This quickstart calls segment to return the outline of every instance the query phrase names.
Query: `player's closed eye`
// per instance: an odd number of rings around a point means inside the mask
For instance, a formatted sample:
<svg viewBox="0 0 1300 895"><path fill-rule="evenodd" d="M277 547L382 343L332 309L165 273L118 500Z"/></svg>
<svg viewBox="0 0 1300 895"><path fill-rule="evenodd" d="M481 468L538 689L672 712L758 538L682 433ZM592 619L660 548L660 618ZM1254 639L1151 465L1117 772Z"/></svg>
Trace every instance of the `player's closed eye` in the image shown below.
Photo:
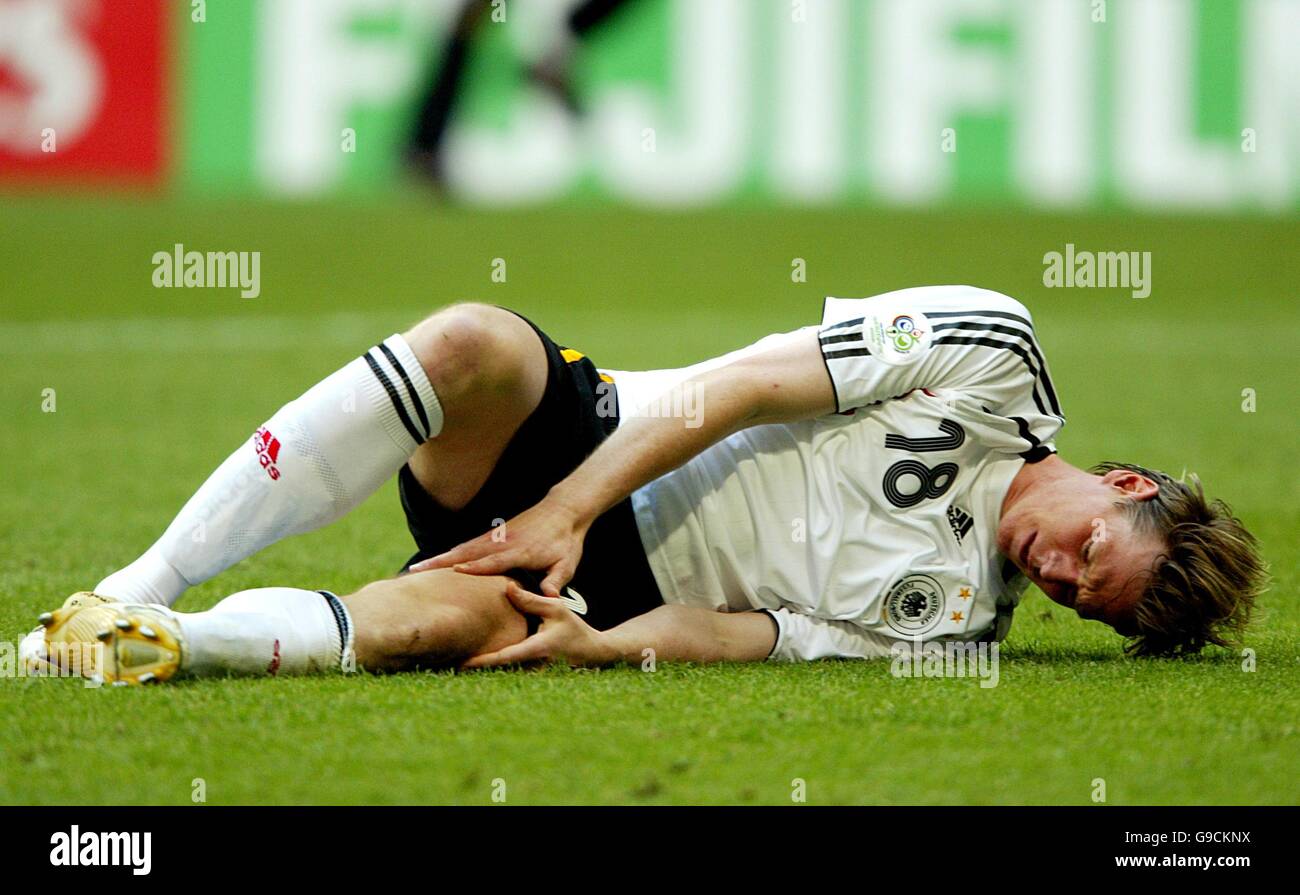
<svg viewBox="0 0 1300 895"><path fill-rule="evenodd" d="M1088 539L1083 546L1080 553L1081 562L1086 565L1091 559L1094 547L1097 542L1095 537Z"/></svg>

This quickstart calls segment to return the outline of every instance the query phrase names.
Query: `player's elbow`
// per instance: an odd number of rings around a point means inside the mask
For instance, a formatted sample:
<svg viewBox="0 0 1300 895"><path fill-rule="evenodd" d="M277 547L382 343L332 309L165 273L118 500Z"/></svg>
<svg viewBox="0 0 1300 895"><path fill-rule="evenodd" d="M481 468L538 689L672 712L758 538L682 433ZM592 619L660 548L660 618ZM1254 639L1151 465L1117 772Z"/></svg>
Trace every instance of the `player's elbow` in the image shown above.
<svg viewBox="0 0 1300 895"><path fill-rule="evenodd" d="M743 402L746 425L775 420L780 417L784 396L781 382L768 371L760 370L746 371L743 388Z"/></svg>

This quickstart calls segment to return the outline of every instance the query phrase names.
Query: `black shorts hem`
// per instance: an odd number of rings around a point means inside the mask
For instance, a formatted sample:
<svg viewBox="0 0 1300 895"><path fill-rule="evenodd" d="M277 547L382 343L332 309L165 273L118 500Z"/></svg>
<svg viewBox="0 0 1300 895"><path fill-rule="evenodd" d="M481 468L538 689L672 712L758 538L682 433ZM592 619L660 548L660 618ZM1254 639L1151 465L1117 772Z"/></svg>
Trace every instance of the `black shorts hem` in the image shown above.
<svg viewBox="0 0 1300 895"><path fill-rule="evenodd" d="M547 382L540 403L511 439L484 485L465 507L454 511L441 506L421 487L408 465L399 472L399 495L417 550L402 569L485 533L536 504L616 430L619 421L616 384L602 376L589 358L560 346L523 315L518 315L536 332L546 352L548 367ZM595 520L585 539L583 556L566 590L574 596L569 605L596 629L608 629L664 603L641 543L630 498L625 499ZM508 574L528 590L538 592L543 575L531 570L513 570Z"/></svg>

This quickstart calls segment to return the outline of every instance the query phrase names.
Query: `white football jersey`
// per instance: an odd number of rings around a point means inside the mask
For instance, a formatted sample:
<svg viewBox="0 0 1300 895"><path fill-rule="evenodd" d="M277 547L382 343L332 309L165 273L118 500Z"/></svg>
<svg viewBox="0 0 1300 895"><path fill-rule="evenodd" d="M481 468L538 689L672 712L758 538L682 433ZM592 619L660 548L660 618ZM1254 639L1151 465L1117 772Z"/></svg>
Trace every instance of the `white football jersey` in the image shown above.
<svg viewBox="0 0 1300 895"><path fill-rule="evenodd" d="M1002 639L1027 581L997 550L995 535L1005 494L1019 468L1054 451L1053 440L1064 420L1026 309L1008 296L964 285L907 289L867 299L827 299L821 325L796 332L817 331L836 396L838 413L797 423L753 427L737 432L631 496L643 545L665 601L727 611L768 610L780 629L772 657L800 661L832 656L883 657L901 641ZM695 375L797 334L771 336L746 349L688 368L640 373L614 371L622 419L695 403L664 396Z"/></svg>

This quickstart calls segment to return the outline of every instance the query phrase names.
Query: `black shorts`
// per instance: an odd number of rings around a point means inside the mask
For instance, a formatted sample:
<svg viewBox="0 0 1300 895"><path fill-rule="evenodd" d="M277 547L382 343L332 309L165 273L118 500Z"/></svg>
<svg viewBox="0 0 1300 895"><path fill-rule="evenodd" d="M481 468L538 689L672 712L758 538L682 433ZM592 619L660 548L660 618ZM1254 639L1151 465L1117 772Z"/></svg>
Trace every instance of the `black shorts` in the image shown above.
<svg viewBox="0 0 1300 895"><path fill-rule="evenodd" d="M508 520L539 502L554 485L569 475L618 425L616 384L603 380L593 363L581 353L558 345L530 321L520 315L537 332L547 354L548 376L541 402L511 439L484 485L465 507L455 512L440 506L419 484L407 465L399 473L399 490L408 525L418 550L402 569L492 530L494 521ZM595 520L586 536L582 559L565 591L575 612L585 602L584 620L598 630L607 629L664 604L639 537L630 499L625 499ZM506 573L526 588L538 593L544 573L517 569Z"/></svg>

